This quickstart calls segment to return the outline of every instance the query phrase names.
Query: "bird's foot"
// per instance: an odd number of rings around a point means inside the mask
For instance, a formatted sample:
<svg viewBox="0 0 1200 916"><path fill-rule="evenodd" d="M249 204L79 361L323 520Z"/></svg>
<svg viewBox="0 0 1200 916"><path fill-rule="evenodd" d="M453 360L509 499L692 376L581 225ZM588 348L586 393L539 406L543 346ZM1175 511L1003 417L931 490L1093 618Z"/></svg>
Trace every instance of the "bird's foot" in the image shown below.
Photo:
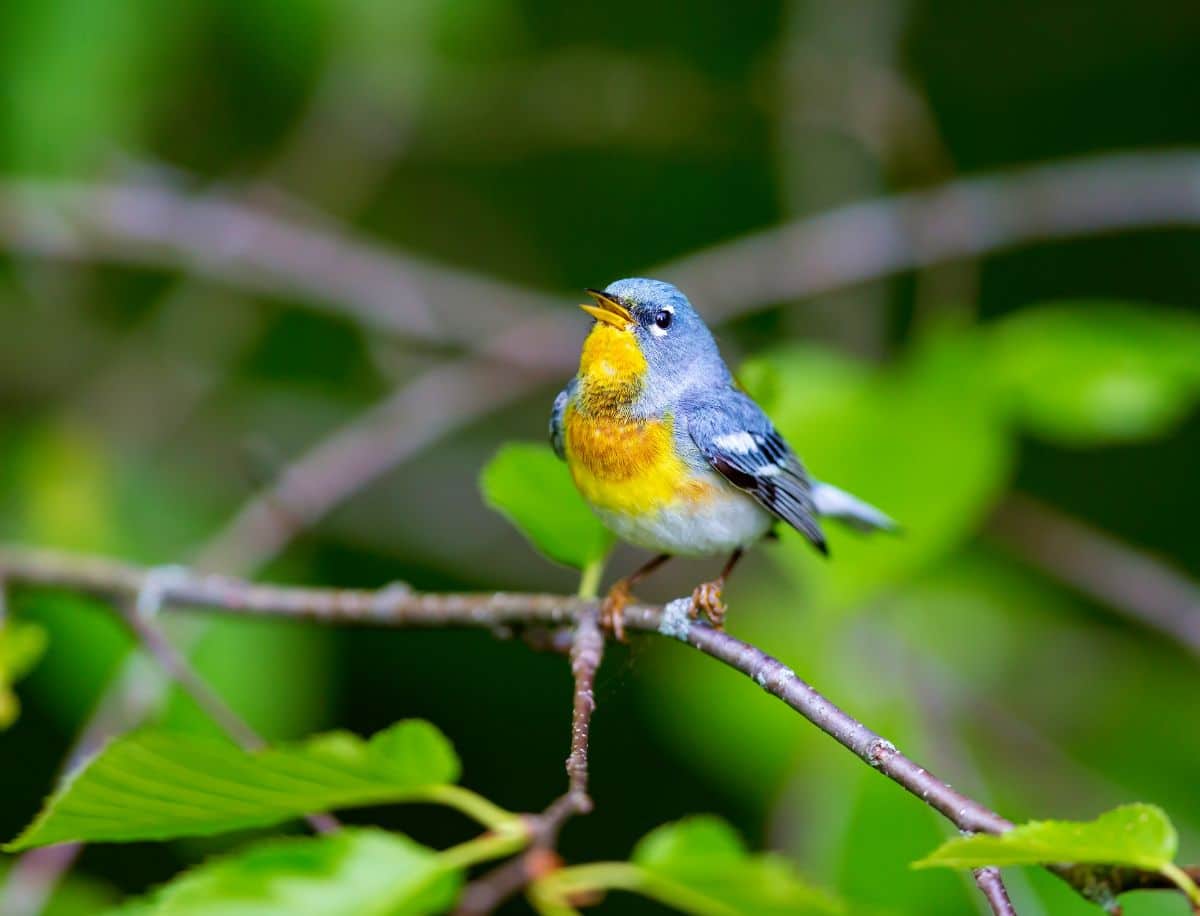
<svg viewBox="0 0 1200 916"><path fill-rule="evenodd" d="M601 606L600 621L601 627L610 631L617 640L623 643L627 641L624 625L624 612L626 608L633 600L631 588L627 580L621 579L613 585Z"/></svg>
<svg viewBox="0 0 1200 916"><path fill-rule="evenodd" d="M724 622L728 609L723 599L724 580L718 580L698 585L693 592L690 616L694 619L703 614L711 624L714 629L723 630Z"/></svg>

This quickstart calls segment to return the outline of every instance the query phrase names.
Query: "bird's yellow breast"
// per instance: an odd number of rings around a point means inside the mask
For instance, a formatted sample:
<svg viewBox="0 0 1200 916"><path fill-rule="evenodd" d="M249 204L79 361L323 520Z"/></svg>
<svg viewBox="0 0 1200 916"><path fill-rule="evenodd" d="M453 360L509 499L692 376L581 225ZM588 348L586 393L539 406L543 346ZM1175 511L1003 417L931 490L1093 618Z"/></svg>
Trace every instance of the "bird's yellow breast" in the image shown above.
<svg viewBox="0 0 1200 916"><path fill-rule="evenodd" d="M585 342L581 356L579 376L581 387L579 396L588 413L613 413L632 405L642 391L643 381L648 365L632 332L597 322Z"/></svg>
<svg viewBox="0 0 1200 916"><path fill-rule="evenodd" d="M573 405L568 407L564 419L567 461L577 487L589 503L599 510L627 515L649 514L681 501L692 503L703 501L712 493L710 485L694 476L676 453L674 445L674 422L670 417L660 420L627 418L617 414L582 412Z"/></svg>

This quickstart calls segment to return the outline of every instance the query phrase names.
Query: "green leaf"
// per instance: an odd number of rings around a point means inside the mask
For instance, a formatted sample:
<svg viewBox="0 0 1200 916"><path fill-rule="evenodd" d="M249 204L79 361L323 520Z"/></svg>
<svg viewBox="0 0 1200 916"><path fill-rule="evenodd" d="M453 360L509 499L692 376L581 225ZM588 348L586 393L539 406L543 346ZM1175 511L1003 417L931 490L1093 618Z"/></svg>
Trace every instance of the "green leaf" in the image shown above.
<svg viewBox="0 0 1200 916"><path fill-rule="evenodd" d="M458 780L459 762L448 740L432 725L416 720L398 723L367 740L339 731L251 755L216 739L148 731L114 741L52 796L31 826L4 849L14 851L66 841L131 841L207 835L275 824L310 813L338 808L414 800L433 800L437 789Z"/></svg>
<svg viewBox="0 0 1200 916"><path fill-rule="evenodd" d="M1106 812L1091 822L1047 821L1028 822L1000 836L980 835L949 840L927 857L915 863L915 867L973 868L988 865L1028 865L1067 862L1093 864L1122 865L1158 871L1171 864L1177 851L1177 834L1166 814L1155 805L1131 804Z"/></svg>
<svg viewBox="0 0 1200 916"><path fill-rule="evenodd" d="M634 850L631 860L655 879L686 888L692 903L684 911L708 914L725 913L749 916L824 916L847 913L846 908L836 899L802 879L788 860L773 854L750 854L737 834L727 823L714 817L698 816L663 826L643 838ZM669 893L655 894L653 882L648 889L652 896L670 897L673 905L684 905L687 899Z"/></svg>
<svg viewBox="0 0 1200 916"><path fill-rule="evenodd" d="M20 709L19 701L10 687L32 670L45 651L49 637L45 629L37 624L18 621L9 621L0 627L0 730L10 727L17 719Z"/></svg>
<svg viewBox="0 0 1200 916"><path fill-rule="evenodd" d="M448 867L435 852L403 836L372 829L344 829L328 836L267 841L184 873L143 901L136 901L113 912L111 916L142 916L291 916L299 912L311 916L340 916L351 913L379 916L423 916L446 911L455 901L463 879L460 869Z"/></svg>
<svg viewBox="0 0 1200 916"><path fill-rule="evenodd" d="M1193 408L1200 393L1200 321L1186 313L1151 306L1100 302L1081 302L1040 306L1022 311L998 323L990 332L988 365L997 385L1020 421L1048 440L1080 445L1135 441L1162 434L1172 428Z"/></svg>
<svg viewBox="0 0 1200 916"><path fill-rule="evenodd" d="M601 561L606 557L613 543L612 536L586 504L574 486L565 464L559 460L548 446L525 443L512 443L501 448L481 474L481 488L488 505L508 518L537 549L552 560L581 570Z"/></svg>

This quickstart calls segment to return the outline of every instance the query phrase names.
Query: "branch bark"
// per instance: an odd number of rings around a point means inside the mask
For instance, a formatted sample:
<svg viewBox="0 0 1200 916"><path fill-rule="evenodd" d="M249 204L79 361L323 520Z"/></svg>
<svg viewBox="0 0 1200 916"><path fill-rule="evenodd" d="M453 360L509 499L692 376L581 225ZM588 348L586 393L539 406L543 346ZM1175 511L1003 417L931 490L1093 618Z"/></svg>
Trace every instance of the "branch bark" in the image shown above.
<svg viewBox="0 0 1200 916"><path fill-rule="evenodd" d="M376 590L341 590L258 584L235 578L182 571L160 587L163 605L202 607L226 613L313 620L331 624L357 624L398 627L484 627L494 631L500 626L543 625L578 627L585 617L598 613L597 601L557 595L504 593L419 593L399 584ZM1011 830L1012 822L955 789L900 752L895 745L851 717L778 660L731 635L690 620L688 598L661 606L635 605L627 609L625 618L628 629L672 637L738 670L867 763L944 816L961 831L995 833ZM0 548L0 578L12 585L34 585L69 589L112 600L136 598L155 571L111 560L11 547ZM1134 869L1087 866L1063 866L1050 869L1084 896L1118 914L1117 896L1129 890L1166 887L1163 876ZM587 729L573 728L573 742L586 739ZM587 768L576 766L571 771L576 784ZM585 707L577 697L577 718Z"/></svg>
<svg viewBox="0 0 1200 916"><path fill-rule="evenodd" d="M555 850L561 829L573 815L590 813L593 803L588 792L590 723L595 708L594 687L596 673L603 657L605 640L594 609L582 611L572 635L570 654L574 685L574 694L570 750L566 763L568 786L566 793L552 803L538 819L530 849L521 856L492 870L466 887L454 916L487 916L539 877L562 865Z"/></svg>
<svg viewBox="0 0 1200 916"><path fill-rule="evenodd" d="M1018 916L1010 899L999 869L994 867L986 867L972 870L973 878L983 894L994 916Z"/></svg>

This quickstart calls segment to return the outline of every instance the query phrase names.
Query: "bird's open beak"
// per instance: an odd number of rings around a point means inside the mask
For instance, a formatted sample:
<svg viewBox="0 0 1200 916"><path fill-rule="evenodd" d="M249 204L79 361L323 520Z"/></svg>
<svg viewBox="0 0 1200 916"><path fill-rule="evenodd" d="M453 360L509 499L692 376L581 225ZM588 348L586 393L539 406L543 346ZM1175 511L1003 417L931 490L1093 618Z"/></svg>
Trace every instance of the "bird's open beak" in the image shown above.
<svg viewBox="0 0 1200 916"><path fill-rule="evenodd" d="M586 293L595 300L596 305L582 304L580 308L599 321L622 330L627 329L634 321L632 314L624 305L601 290L587 289Z"/></svg>

